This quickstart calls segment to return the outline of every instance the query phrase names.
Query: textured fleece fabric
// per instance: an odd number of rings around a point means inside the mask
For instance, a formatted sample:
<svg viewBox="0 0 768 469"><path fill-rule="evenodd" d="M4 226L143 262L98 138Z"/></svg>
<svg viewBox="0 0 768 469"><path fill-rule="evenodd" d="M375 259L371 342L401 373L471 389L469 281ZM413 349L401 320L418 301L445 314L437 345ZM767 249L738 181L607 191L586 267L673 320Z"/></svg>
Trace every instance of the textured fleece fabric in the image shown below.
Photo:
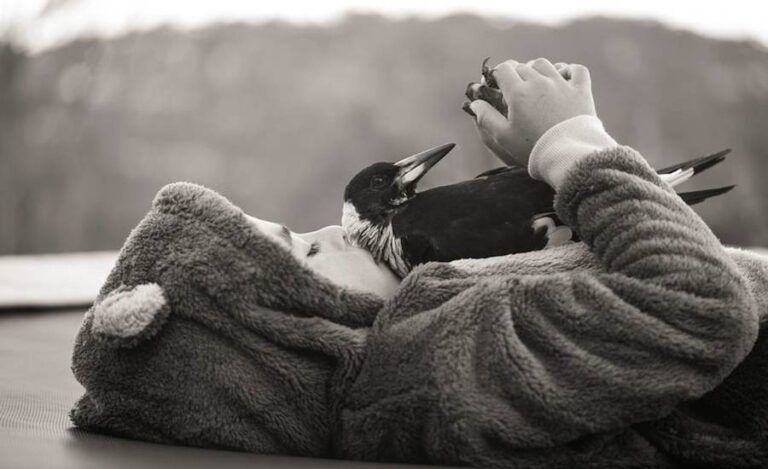
<svg viewBox="0 0 768 469"><path fill-rule="evenodd" d="M164 187L149 213L127 240L117 263L77 336L72 369L87 391L71 411L72 420L78 427L145 440L280 454L489 467L762 467L765 461L768 426L768 346L757 340L760 320L768 314L768 260L758 255L724 248L699 217L628 147L619 147L591 154L569 170L556 198L556 211L586 242L534 253L489 259L426 264L415 269L389 301L340 289L315 275L251 225L241 211L213 191L186 183Z"/></svg>

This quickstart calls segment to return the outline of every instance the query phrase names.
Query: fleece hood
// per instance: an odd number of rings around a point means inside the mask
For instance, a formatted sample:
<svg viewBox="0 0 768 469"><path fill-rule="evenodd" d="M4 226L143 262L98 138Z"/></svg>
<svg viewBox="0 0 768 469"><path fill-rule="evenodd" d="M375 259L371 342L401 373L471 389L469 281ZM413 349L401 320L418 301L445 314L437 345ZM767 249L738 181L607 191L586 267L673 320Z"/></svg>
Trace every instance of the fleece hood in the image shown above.
<svg viewBox="0 0 768 469"><path fill-rule="evenodd" d="M71 412L72 421L80 427L133 438L187 445L241 449L255 452L321 456L330 454L339 397L358 363L368 329L383 301L375 296L345 290L314 274L286 250L250 224L242 211L216 192L194 184L178 183L164 187L154 200L151 210L130 235L113 269L77 335L73 358L73 372L87 391Z"/></svg>

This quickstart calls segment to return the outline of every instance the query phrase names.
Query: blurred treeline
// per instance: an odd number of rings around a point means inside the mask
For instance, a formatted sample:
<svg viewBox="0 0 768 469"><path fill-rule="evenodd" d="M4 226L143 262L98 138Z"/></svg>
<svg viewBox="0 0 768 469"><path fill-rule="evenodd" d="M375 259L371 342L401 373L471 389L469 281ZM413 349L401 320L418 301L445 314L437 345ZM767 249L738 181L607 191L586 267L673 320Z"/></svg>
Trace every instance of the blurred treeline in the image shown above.
<svg viewBox="0 0 768 469"><path fill-rule="evenodd" d="M529 59L541 56L591 67L598 111L610 132L619 140L637 148L656 166L730 147L735 149L729 161L685 189L737 183L737 190L697 209L726 243L768 246L768 67L768 51L756 43L713 40L652 23L599 19L583 20L557 28L461 15L438 20L393 20L375 16L352 16L330 26L296 26L279 23L220 25L189 32L161 29L110 40L83 40L32 56L6 44L0 54L0 254L118 248L127 234L147 210L156 191L167 182L190 180L217 189L254 216L284 222L300 232L339 221L343 186L358 169L376 160L395 160L433 145L454 141L460 146L425 179L425 187L462 180L498 164L482 149L469 118L460 110L466 82L477 79L483 57Z"/></svg>

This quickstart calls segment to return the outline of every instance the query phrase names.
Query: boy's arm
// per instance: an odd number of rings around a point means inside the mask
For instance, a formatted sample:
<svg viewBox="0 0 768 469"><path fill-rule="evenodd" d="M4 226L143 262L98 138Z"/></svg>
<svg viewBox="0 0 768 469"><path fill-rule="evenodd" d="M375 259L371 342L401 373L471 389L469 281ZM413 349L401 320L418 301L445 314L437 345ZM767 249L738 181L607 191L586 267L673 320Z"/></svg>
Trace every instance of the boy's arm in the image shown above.
<svg viewBox="0 0 768 469"><path fill-rule="evenodd" d="M616 144L595 116L578 116L554 126L537 141L528 164L532 175L550 183L557 191L555 204L558 215L578 233L598 259L605 272L521 278L512 295L522 295L527 301L509 316L515 330L529 330L518 337L520 346L528 342L526 335L546 337L546 345L537 341L517 349L520 354L516 359L535 364L516 377L528 383L541 383L542 412L548 407L564 410L551 423L561 422L566 439L597 430L609 430L665 415L681 401L696 398L715 387L748 353L758 334L757 308L744 278L711 230L657 175L637 151Z"/></svg>

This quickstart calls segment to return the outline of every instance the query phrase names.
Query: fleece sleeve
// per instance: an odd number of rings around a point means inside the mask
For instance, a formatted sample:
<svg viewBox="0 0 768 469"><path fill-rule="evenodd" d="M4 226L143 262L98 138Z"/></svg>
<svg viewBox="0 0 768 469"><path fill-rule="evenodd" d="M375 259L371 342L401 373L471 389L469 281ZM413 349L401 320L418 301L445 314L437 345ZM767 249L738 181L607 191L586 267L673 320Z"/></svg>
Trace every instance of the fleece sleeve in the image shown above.
<svg viewBox="0 0 768 469"><path fill-rule="evenodd" d="M463 272L447 263L420 266L405 279L398 294L378 316L369 340L367 358L356 384L352 406L369 429L381 424L380 434L409 435L418 429L430 435L426 451L437 455L456 450L471 459L470 454L486 454L500 442L510 448L539 448L564 445L587 435L617 432L635 423L661 418L682 402L700 397L721 382L744 359L756 339L758 327L757 307L744 277L711 230L656 174L636 151L622 145L591 153L567 170L556 194L555 208L562 220L575 229L599 261L600 269L536 275L479 274ZM429 396L421 414L416 396ZM514 263L516 256L509 256L503 261Z"/></svg>
<svg viewBox="0 0 768 469"><path fill-rule="evenodd" d="M758 327L755 303L738 268L703 221L661 180L638 153L628 147L616 147L591 154L569 169L556 194L555 207L561 219L574 228L600 261L602 272L520 277L510 292L508 334L504 339L513 366L504 372L511 381L529 390L526 405L537 407L547 416L553 437L571 439L583 434L609 430L663 416L682 401L693 399L712 389L745 357L754 342Z"/></svg>

